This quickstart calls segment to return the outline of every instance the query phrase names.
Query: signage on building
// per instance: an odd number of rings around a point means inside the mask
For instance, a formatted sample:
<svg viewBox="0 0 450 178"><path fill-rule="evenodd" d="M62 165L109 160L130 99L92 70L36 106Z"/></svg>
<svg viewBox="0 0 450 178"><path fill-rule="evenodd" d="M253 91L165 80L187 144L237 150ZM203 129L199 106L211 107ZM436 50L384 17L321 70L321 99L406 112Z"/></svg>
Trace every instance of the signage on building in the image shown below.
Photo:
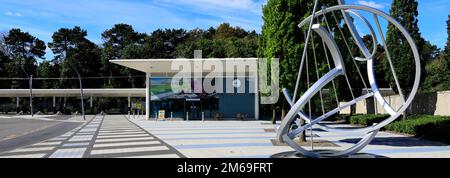
<svg viewBox="0 0 450 178"><path fill-rule="evenodd" d="M165 110L159 110L158 114L158 118L161 119L165 119Z"/></svg>
<svg viewBox="0 0 450 178"><path fill-rule="evenodd" d="M136 103L136 108L140 110L142 109L142 103L138 102L140 103Z"/></svg>

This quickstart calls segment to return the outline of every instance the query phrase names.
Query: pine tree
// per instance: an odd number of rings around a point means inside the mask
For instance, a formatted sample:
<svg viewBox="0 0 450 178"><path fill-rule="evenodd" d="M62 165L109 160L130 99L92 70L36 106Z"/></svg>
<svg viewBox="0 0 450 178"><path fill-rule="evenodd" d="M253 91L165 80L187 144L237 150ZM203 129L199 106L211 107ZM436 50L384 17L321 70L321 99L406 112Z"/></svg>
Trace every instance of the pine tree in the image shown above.
<svg viewBox="0 0 450 178"><path fill-rule="evenodd" d="M400 84L401 88L404 90L410 90L413 85L415 74L415 68L414 57L409 44L401 32L391 24L389 24L387 34L387 44ZM418 4L417 0L394 0L389 14L398 21L402 25L403 25L410 34L418 47L419 52L421 52L424 41L421 37L418 26ZM389 81L392 88L396 90L395 82L388 63L388 60L384 60L386 79ZM425 77L425 59L421 58L422 82Z"/></svg>
<svg viewBox="0 0 450 178"><path fill-rule="evenodd" d="M4 37L4 45L5 51L9 54L5 54L12 60L9 63L5 64L6 73L8 73L9 77L24 77L28 78L31 74L35 76L36 64L37 59L44 59L46 46L44 42L28 33L23 31L19 29L12 29L8 31L8 35ZM13 81L11 88L28 88L29 85L28 81Z"/></svg>
<svg viewBox="0 0 450 178"><path fill-rule="evenodd" d="M52 42L47 43L49 47L55 55L54 62L60 63L61 66L60 71L60 75L62 78L71 77L77 77L76 73L78 72L84 76L94 77L99 76L98 67L101 66L100 57L100 51L97 45L87 39L87 31L76 26L73 28L61 28L56 32L53 33L52 38ZM70 88L75 88L80 86L77 80L61 80L59 85L59 87ZM83 81L83 87L88 88L96 88L101 86L98 81L88 80Z"/></svg>

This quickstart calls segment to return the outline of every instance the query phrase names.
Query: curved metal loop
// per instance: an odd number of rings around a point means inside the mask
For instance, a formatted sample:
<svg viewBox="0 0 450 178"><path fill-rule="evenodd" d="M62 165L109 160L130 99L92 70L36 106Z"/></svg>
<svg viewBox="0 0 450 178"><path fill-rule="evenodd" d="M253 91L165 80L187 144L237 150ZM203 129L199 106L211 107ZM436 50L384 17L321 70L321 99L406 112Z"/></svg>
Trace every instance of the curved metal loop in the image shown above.
<svg viewBox="0 0 450 178"><path fill-rule="evenodd" d="M335 64L336 68L332 70L325 75L321 78L307 91L305 93L293 106L281 123L277 137L280 142L283 142L283 135L287 134L288 130L287 130L297 114L310 99L325 86L330 82L336 77L340 75L345 75L345 69L343 59L341 53L340 53L336 44L329 33L322 27L318 24L313 24L312 28L325 42L327 46L331 52L333 60Z"/></svg>
<svg viewBox="0 0 450 178"><path fill-rule="evenodd" d="M333 115L344 109L348 108L352 105L356 104L356 103L367 99L373 96L373 93L367 93L369 94L363 95L364 96L358 98L351 102L346 103L345 105L339 106L339 108L337 108L329 112L324 115L317 118L316 119L316 125L321 129L329 132L346 133L352 133L365 134L365 132L363 131L358 130L354 129L337 129L320 123L320 122L325 120L328 118L324 116L328 116ZM312 119L303 112L299 110L298 115L301 119L305 120L306 123L309 124L312 122ZM294 104L288 90L287 89L283 89L283 93L287 101L290 105L291 106ZM298 123L295 124L299 125Z"/></svg>
<svg viewBox="0 0 450 178"><path fill-rule="evenodd" d="M413 39L409 33L400 23L390 16L384 12L374 8L366 6L356 5L339 5L330 7L325 10L318 11L315 15L318 16L325 14L325 12L333 11L348 10L352 9L366 11L384 18L399 30L404 36L411 48L414 57L415 67L415 80L411 90L410 94L404 104L396 111L392 109L393 112L389 113L391 116L382 122L378 123L377 125L359 129L354 129L355 132L365 132L367 133L375 131L373 130L378 130L387 125L399 117L403 113L404 113L409 106L413 102L414 97L417 93L419 85L421 73L421 69L420 56L416 45ZM384 107L390 107L388 103L379 93L378 87L376 83L375 77L373 72L367 72L372 73L373 76L368 78L373 80L371 83L372 92L374 92L378 102ZM369 69L373 70L373 61L369 60L367 64ZM299 26L303 26L307 20L310 20L312 16L309 16L300 23Z"/></svg>
<svg viewBox="0 0 450 178"><path fill-rule="evenodd" d="M356 30L356 27L355 29L349 28L352 34L354 34L355 41L365 56L365 58L355 57L355 60L364 62L370 59L373 59L374 56L377 51L378 43L376 35L373 28L370 24L366 18L365 18L360 14L354 11L350 10L346 10L344 11L353 14L364 22L365 26L369 29L372 39L373 43L373 49L371 54L367 54L365 53L369 51L368 50L358 32L354 32L351 30ZM354 26L352 22L351 24L347 24Z"/></svg>
<svg viewBox="0 0 450 178"><path fill-rule="evenodd" d="M346 10L341 10L342 14L343 14L344 20L347 25L350 32L354 40L358 47L362 52L365 57L366 58L356 57L355 56L355 60L363 62L367 61L369 59L373 58L377 50L378 45L376 34L367 19L357 12L348 9ZM362 20L365 26L369 29L371 37L372 37L373 45L373 49L371 54L370 54L368 49L365 45L357 30L357 29L354 24L350 19L348 13L355 15L357 17ZM300 28L304 26L306 22L304 21L303 21L298 25ZM327 12L327 8L323 8L324 16ZM343 2L339 2L340 5ZM315 15L316 17L319 15Z"/></svg>
<svg viewBox="0 0 450 178"><path fill-rule="evenodd" d="M297 151L309 157L332 157L350 155L359 151L370 143L381 128L392 122L400 116L408 108L417 92L420 80L421 73L420 66L420 60L417 47L408 31L399 23L396 20L380 10L365 6L353 5L339 5L324 9L303 20L299 25L301 27L315 16L319 16L324 14L328 11L342 11L347 22L349 22L346 13L351 13L361 18L368 26L371 31L374 44L374 51L371 55L368 51L366 46L360 48L366 58L368 76L372 91L341 106L313 120L301 111L305 104L325 86L338 76L345 74L345 67L337 47L329 32L327 32L317 24L313 24L313 29L324 41L328 41L327 46L331 52L336 68L331 70L310 87L298 101L294 102L290 97L286 89L283 91L287 100L292 107L283 120L278 129L277 138L280 142L285 142ZM408 98L398 110L394 110L385 100L379 91L375 78L373 55L375 55L377 43L375 34L367 20L352 10L360 10L369 12L377 16L385 18L388 22L394 26L403 34L410 46L414 55L415 69L415 80ZM343 129L335 129L319 123L342 109L355 104L359 101L372 97L373 95L376 99L391 116L383 121L370 127L343 131ZM314 125L318 125L328 131L338 131L360 133L365 134L364 138L352 147L348 149L336 153L324 152L316 152L306 150L292 140L300 133ZM307 124L296 129L290 131L290 125L297 116L305 120ZM355 26L351 23L347 23L350 29ZM353 35L355 40L361 39L359 36ZM357 32L355 29L353 32Z"/></svg>

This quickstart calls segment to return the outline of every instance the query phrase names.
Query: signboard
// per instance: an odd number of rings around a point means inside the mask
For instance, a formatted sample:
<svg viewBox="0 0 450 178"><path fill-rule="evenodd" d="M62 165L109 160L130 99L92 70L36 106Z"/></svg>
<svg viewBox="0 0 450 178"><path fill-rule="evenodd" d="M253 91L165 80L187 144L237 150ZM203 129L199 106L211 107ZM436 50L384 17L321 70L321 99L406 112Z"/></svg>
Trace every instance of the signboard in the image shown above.
<svg viewBox="0 0 450 178"><path fill-rule="evenodd" d="M142 103L138 102L140 103L136 103L136 108L140 110L142 110Z"/></svg>
<svg viewBox="0 0 450 178"><path fill-rule="evenodd" d="M158 118L161 119L165 119L165 110L159 110L158 114Z"/></svg>

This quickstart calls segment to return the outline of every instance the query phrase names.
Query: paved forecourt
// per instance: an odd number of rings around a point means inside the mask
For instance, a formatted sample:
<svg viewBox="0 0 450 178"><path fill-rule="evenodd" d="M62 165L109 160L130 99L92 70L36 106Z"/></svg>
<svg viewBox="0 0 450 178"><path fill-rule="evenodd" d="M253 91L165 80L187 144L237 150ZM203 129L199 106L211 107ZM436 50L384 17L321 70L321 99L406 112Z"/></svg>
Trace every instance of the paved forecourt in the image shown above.
<svg viewBox="0 0 450 178"><path fill-rule="evenodd" d="M129 119L125 116L119 115L97 115L82 125L66 133L39 143L0 153L0 158L176 158L180 157L199 158L268 158L278 153L294 151L286 145L272 144L276 136L276 128L278 124L274 125L267 121L163 121L145 120L141 118ZM443 144L401 135L384 132L380 132L374 140L362 152L374 157L425 158L433 157L440 158L450 158L450 146ZM361 137L328 132L314 128L314 140L325 143L315 145L313 149L320 150L334 149L339 150L353 146ZM353 127L348 125L336 124L331 124L332 127ZM310 139L308 131L306 139ZM311 149L308 145L304 148Z"/></svg>
<svg viewBox="0 0 450 178"><path fill-rule="evenodd" d="M141 157L148 158L171 158L184 157L182 154L152 135L129 121L125 117L120 115L114 116L108 116L96 115L92 120L64 134L43 142L20 148L0 154L0 158L123 158L137 158Z"/></svg>
<svg viewBox="0 0 450 178"><path fill-rule="evenodd" d="M268 158L276 154L284 152L290 152L294 150L286 145L273 144L272 141L276 138L276 134L275 130L278 125L274 125L267 121L163 121L146 120L139 118L130 120L175 148L183 154L190 158ZM450 158L450 146L443 144L419 139L408 136L384 132L380 132L374 140L366 148L362 150L362 157L380 157L403 158ZM316 144L313 149L318 150L343 150L352 146L361 139L364 135L352 135L328 132L314 127L313 132L315 142L319 142L323 144ZM345 124L330 124L331 127L353 127ZM307 143L304 149L312 149ZM306 134L309 141L309 131Z"/></svg>
<svg viewBox="0 0 450 178"><path fill-rule="evenodd" d="M266 121L177 121L157 121L151 120L147 121L141 118L130 120L172 146L188 158L268 158L272 155L280 152L293 151L289 146L274 146L271 141L275 136L275 126Z"/></svg>

